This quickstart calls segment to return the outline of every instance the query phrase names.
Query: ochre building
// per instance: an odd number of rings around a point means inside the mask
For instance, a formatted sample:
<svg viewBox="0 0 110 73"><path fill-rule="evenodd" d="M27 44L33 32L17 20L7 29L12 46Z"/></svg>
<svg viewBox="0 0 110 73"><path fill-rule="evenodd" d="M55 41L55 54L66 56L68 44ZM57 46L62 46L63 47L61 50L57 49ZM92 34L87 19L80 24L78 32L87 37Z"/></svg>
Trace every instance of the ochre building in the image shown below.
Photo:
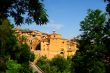
<svg viewBox="0 0 110 73"><path fill-rule="evenodd" d="M33 53L34 51L34 53L36 57L36 59L40 58L41 56L45 56L49 59L50 59L58 55L64 56L66 58L69 56L73 56L77 50L76 44L77 44L75 40L70 40L62 38L62 36L54 31L53 32L52 34L45 33L35 30L30 30L26 29L26 30L16 28L15 30L17 34L16 34L19 41L23 43L27 43L30 48Z"/></svg>

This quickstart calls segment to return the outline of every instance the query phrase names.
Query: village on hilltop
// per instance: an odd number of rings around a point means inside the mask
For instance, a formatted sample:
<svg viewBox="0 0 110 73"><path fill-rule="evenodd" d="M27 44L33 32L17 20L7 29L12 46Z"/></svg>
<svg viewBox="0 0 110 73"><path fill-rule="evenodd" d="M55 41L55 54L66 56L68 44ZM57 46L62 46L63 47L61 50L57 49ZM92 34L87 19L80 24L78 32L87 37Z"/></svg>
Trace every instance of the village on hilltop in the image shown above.
<svg viewBox="0 0 110 73"><path fill-rule="evenodd" d="M51 59L58 55L60 55L64 57L65 58L67 58L69 56L73 56L75 53L77 49L76 45L76 41L74 39L70 40L62 38L62 36L54 31L52 31L54 32L50 34L41 32L37 30L22 29L16 28L14 29L17 34L17 37L19 41L23 43L27 43L30 48L32 52L34 52L36 59L40 58L41 56L45 56L49 59Z"/></svg>

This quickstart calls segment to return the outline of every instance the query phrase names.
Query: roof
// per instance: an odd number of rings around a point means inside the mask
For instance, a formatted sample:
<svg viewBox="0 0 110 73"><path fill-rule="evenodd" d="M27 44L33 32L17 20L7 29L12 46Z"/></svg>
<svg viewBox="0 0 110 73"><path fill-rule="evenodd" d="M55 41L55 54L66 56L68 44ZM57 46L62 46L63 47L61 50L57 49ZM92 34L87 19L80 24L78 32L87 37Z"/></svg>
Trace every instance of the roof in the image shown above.
<svg viewBox="0 0 110 73"><path fill-rule="evenodd" d="M53 34L58 35L62 35L55 32L57 31L53 31L53 33L49 35L55 35Z"/></svg>
<svg viewBox="0 0 110 73"><path fill-rule="evenodd" d="M32 33L34 31L27 29L21 29L21 32L28 33Z"/></svg>

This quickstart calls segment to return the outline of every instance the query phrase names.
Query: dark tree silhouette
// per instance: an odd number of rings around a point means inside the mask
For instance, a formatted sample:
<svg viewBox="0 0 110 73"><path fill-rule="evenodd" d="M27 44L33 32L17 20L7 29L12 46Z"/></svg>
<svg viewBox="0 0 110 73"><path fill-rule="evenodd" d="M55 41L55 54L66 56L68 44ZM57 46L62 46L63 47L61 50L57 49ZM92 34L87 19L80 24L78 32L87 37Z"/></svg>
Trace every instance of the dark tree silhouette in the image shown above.
<svg viewBox="0 0 110 73"><path fill-rule="evenodd" d="M80 24L81 28L81 31L83 31L82 35L80 35L80 39L78 39L78 44L79 44L78 46L79 50L77 51L76 56L73 57L73 62L74 60L73 66L74 64L73 68L73 72L74 71L77 73L106 73L106 67L105 69L104 59L105 55L107 52L107 47L106 49L105 45L102 40L105 35L106 35L103 29L104 29L106 20L106 14L101 12L101 11L97 9L98 10L90 10L88 11L88 15L85 17L83 21L82 20Z"/></svg>
<svg viewBox="0 0 110 73"><path fill-rule="evenodd" d="M104 30L105 30L106 35L103 39L104 44L105 43L107 50L108 48L108 53L107 51L105 58L106 62L105 60L107 68L107 73L110 73L110 44L109 46L110 40L110 0L103 0L107 3L106 7L106 11L108 14L108 20L106 24L106 26Z"/></svg>
<svg viewBox="0 0 110 73"><path fill-rule="evenodd" d="M48 21L46 11L44 8L44 6L41 0L0 0L0 18L3 18L1 19L9 17L15 18L14 19L15 23L18 25L20 25L22 23L28 23L28 24L32 22L36 22L36 24L46 24ZM1 21L3 20L0 20L0 22ZM27 15L24 15L25 14Z"/></svg>

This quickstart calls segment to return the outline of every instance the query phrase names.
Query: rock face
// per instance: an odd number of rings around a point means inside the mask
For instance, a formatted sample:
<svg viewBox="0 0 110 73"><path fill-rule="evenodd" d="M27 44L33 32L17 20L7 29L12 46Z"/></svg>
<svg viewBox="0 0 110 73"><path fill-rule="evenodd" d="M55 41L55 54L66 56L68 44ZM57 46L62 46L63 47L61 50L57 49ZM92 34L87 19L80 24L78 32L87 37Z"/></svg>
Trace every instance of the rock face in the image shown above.
<svg viewBox="0 0 110 73"><path fill-rule="evenodd" d="M22 43L27 43L29 46L32 52L34 52L36 56L36 60L37 59L42 56L46 56L49 60L50 59L58 55L61 55L65 57L66 59L68 55L69 56L70 56L74 55L77 49L76 45L76 41L72 40L70 40L62 38L62 36L54 31L53 32L52 34L44 33L37 30L28 30L14 29L16 33L18 40Z"/></svg>

